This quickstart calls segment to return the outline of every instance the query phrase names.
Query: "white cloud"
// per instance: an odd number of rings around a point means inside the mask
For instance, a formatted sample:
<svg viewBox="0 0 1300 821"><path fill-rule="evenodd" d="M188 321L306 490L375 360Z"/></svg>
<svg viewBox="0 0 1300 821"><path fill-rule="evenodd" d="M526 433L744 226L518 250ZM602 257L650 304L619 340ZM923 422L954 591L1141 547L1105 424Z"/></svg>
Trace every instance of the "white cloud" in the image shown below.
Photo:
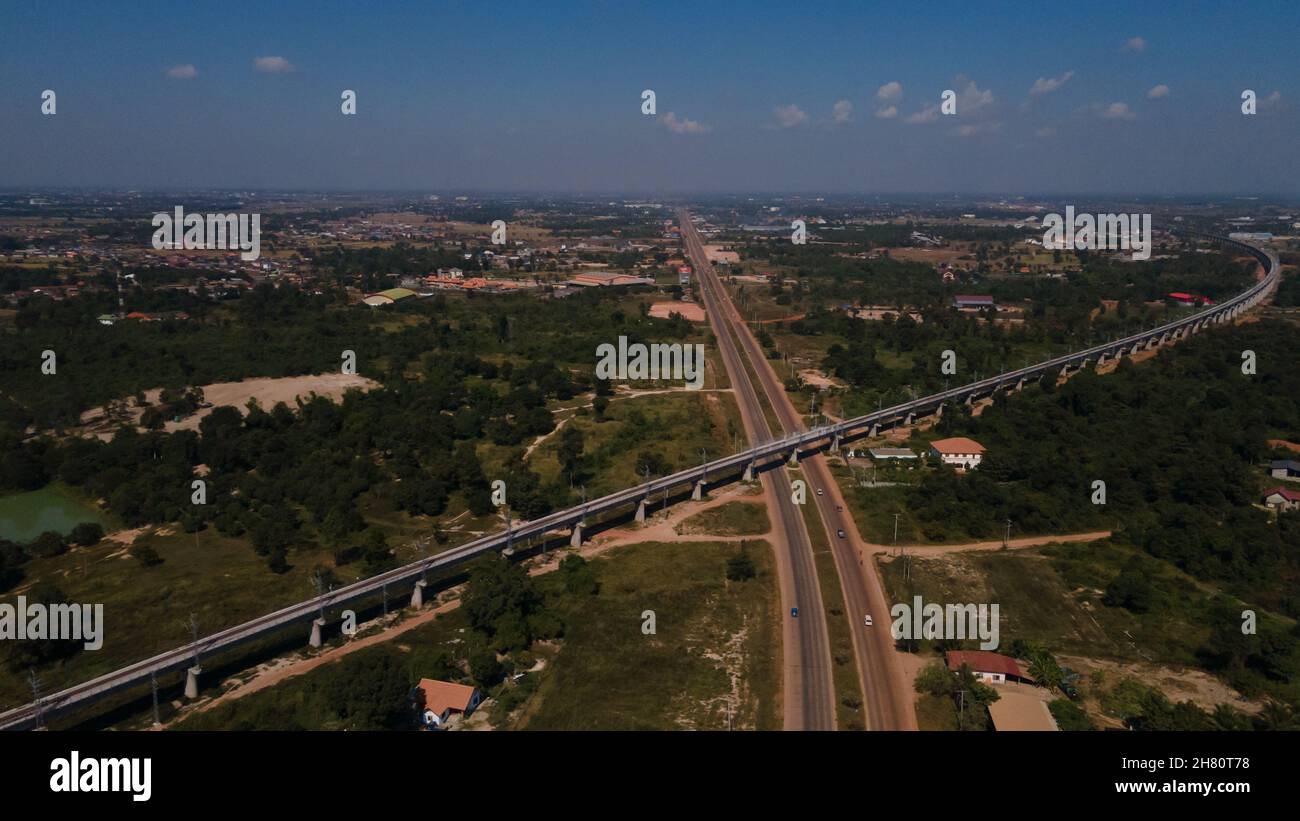
<svg viewBox="0 0 1300 821"><path fill-rule="evenodd" d="M1133 53L1142 53L1146 47L1146 42L1144 38L1139 36L1135 36L1127 40L1122 51Z"/></svg>
<svg viewBox="0 0 1300 821"><path fill-rule="evenodd" d="M1062 76L1055 78L1046 78L1042 77L1038 78L1028 92L1030 97L1036 97L1050 93L1062 87L1074 74L1074 70L1068 70Z"/></svg>
<svg viewBox="0 0 1300 821"><path fill-rule="evenodd" d="M903 90L902 84L896 81L891 81L879 87L876 93L876 97L881 101L895 100L901 97Z"/></svg>
<svg viewBox="0 0 1300 821"><path fill-rule="evenodd" d="M1108 105L1099 107L1097 111L1098 116L1103 119L1116 120L1132 120L1136 118L1136 114L1131 111L1127 103L1121 102L1115 102Z"/></svg>
<svg viewBox="0 0 1300 821"><path fill-rule="evenodd" d="M836 124L841 124L849 122L852 118L853 106L849 100L839 100L834 105L832 111L832 122Z"/></svg>
<svg viewBox="0 0 1300 821"><path fill-rule="evenodd" d="M988 133L995 133L1000 132L1002 125L1000 122L984 122L973 124L967 124L960 126L957 130L958 135L964 137L970 137Z"/></svg>
<svg viewBox="0 0 1300 821"><path fill-rule="evenodd" d="M938 104L929 104L919 111L912 114L905 118L905 122L913 124L920 124L929 123L937 121L940 115L940 109Z"/></svg>
<svg viewBox="0 0 1300 821"><path fill-rule="evenodd" d="M167 70L166 76L173 79L189 80L194 78L197 74L196 68L191 64L182 64L173 67Z"/></svg>
<svg viewBox="0 0 1300 821"><path fill-rule="evenodd" d="M1260 109L1271 108L1280 103L1282 96L1279 91L1275 90L1266 97L1259 98L1257 107Z"/></svg>
<svg viewBox="0 0 1300 821"><path fill-rule="evenodd" d="M681 134L706 134L712 131L712 127L690 119L677 117L672 111L658 117L658 122L674 133Z"/></svg>
<svg viewBox="0 0 1300 821"><path fill-rule="evenodd" d="M1146 95L1148 99L1157 99L1165 97L1168 95L1170 90L1168 86L1164 84L1158 84L1150 89Z"/></svg>
<svg viewBox="0 0 1300 821"><path fill-rule="evenodd" d="M994 101L994 96L990 89L980 90L974 81L969 81L963 90L958 93L957 115L961 115L970 113ZM963 78L959 76L957 79L959 84Z"/></svg>
<svg viewBox="0 0 1300 821"><path fill-rule="evenodd" d="M1056 128L1052 126L1046 126L1036 129L1035 136L1041 138L1046 138L1055 136L1056 132Z"/></svg>
<svg viewBox="0 0 1300 821"><path fill-rule="evenodd" d="M253 64L256 70L263 73L279 74L293 72L294 66L286 59L279 56L266 56L253 59Z"/></svg>
<svg viewBox="0 0 1300 821"><path fill-rule="evenodd" d="M889 105L889 106L879 109L875 112L875 117L883 119L892 119L897 117L898 111L897 107L893 105Z"/></svg>
<svg viewBox="0 0 1300 821"><path fill-rule="evenodd" d="M772 110L780 127L785 128L793 127L801 124L807 122L808 118L807 114L796 105L792 104L784 106L778 106Z"/></svg>
<svg viewBox="0 0 1300 821"><path fill-rule="evenodd" d="M995 98L991 90L987 89L981 90L974 81L970 81L963 75L958 75L955 79L955 83L961 90L957 92L955 116L968 115L994 102ZM905 122L913 124L933 123L940 119L942 112L940 104L932 103L905 118Z"/></svg>

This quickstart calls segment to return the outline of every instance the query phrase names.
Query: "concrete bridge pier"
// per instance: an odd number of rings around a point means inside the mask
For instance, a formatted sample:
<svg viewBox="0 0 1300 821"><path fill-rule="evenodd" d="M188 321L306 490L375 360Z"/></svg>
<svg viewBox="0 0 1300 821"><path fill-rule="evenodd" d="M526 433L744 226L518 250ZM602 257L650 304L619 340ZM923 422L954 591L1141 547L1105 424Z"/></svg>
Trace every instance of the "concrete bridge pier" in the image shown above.
<svg viewBox="0 0 1300 821"><path fill-rule="evenodd" d="M639 501L635 515L635 523L644 523L646 519L647 499L644 498Z"/></svg>
<svg viewBox="0 0 1300 821"><path fill-rule="evenodd" d="M946 402L940 404L936 409L934 413L935 417L941 418L946 404Z"/></svg>
<svg viewBox="0 0 1300 821"><path fill-rule="evenodd" d="M321 647L323 643L322 630L325 625L325 619L318 618L312 621L312 626L309 641L309 645L313 648L317 648Z"/></svg>
<svg viewBox="0 0 1300 821"><path fill-rule="evenodd" d="M755 462L751 460L746 466L742 477L742 481L747 482L752 482L754 479Z"/></svg>
<svg viewBox="0 0 1300 821"><path fill-rule="evenodd" d="M798 455L798 449L796 446L791 452L788 462L789 466L797 466L799 462Z"/></svg>
<svg viewBox="0 0 1300 821"><path fill-rule="evenodd" d="M199 692L199 687L198 678L202 671L201 666L196 665L187 669L186 683L184 690L184 696L188 699L197 699Z"/></svg>
<svg viewBox="0 0 1300 821"><path fill-rule="evenodd" d="M422 579L415 583L410 602L411 607L417 609L422 608L424 601L424 590L427 585L426 581Z"/></svg>
<svg viewBox="0 0 1300 821"><path fill-rule="evenodd" d="M840 443L841 439L838 433L833 436L833 438L829 448L829 453L835 454L840 451Z"/></svg>
<svg viewBox="0 0 1300 821"><path fill-rule="evenodd" d="M905 427L913 423L915 417L915 413L909 412L906 416L904 422Z"/></svg>
<svg viewBox="0 0 1300 821"><path fill-rule="evenodd" d="M964 401L964 404L969 407L973 405L975 394L973 393L968 395Z"/></svg>
<svg viewBox="0 0 1300 821"><path fill-rule="evenodd" d="M1022 390L1024 386L1026 381L1024 377L1020 377L1017 381L1014 390L1018 391Z"/></svg>
<svg viewBox="0 0 1300 821"><path fill-rule="evenodd" d="M583 522L579 521L574 524L570 543L572 548L578 548L582 545L583 539L583 530L584 526Z"/></svg>
<svg viewBox="0 0 1300 821"><path fill-rule="evenodd" d="M700 501L703 497L704 480L701 479L694 482L691 497L692 501Z"/></svg>
<svg viewBox="0 0 1300 821"><path fill-rule="evenodd" d="M869 433L869 437L873 438L878 436L880 427L878 423L873 423L870 429Z"/></svg>

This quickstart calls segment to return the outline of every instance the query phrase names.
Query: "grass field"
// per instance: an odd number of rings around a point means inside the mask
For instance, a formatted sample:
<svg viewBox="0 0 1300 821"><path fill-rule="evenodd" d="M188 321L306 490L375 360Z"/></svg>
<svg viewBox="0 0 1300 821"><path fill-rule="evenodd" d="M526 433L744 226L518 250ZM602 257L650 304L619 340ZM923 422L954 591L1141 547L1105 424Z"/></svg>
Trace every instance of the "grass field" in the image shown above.
<svg viewBox="0 0 1300 821"><path fill-rule="evenodd" d="M39 671L45 692L55 691L145 657L188 643L188 619L194 613L205 635L313 596L312 572L318 565L331 569L343 584L363 578L361 562L334 568L331 550L323 547L289 552L290 569L282 574L274 574L244 539L225 537L210 527L194 535L170 526L142 535L139 541L154 548L163 562L148 568L129 555L126 545L106 540L92 547L76 548L58 557L33 559L25 568L28 578L0 600L10 602L30 584L42 580L56 585L71 602L91 602L104 604L104 643L102 649L78 653ZM31 701L25 672L0 665L0 710ZM415 561L420 554L403 538L420 530L405 513L390 513L391 518L404 520L401 528L380 527L387 533L399 563ZM452 546L458 540L456 536L437 550Z"/></svg>
<svg viewBox="0 0 1300 821"><path fill-rule="evenodd" d="M655 453L676 471L700 463L700 448L705 449L711 459L732 452L733 440L731 431L738 428L738 422L728 425L729 420L736 420L734 403L728 394L676 390L670 393L644 395L633 398L617 398L610 402L604 421L597 421L591 410L578 410L565 425L578 428L584 436L584 455L579 469L580 481L586 485L587 498L591 498L644 482L646 477L636 472L637 457L644 451ZM549 482L561 477L562 469L557 454L561 435L551 435L529 458L530 467Z"/></svg>
<svg viewBox="0 0 1300 821"><path fill-rule="evenodd" d="M772 527L763 505L747 502L728 502L717 507L703 511L688 518L676 527L676 531L681 534L707 533L714 535L759 535L767 533Z"/></svg>
<svg viewBox="0 0 1300 821"><path fill-rule="evenodd" d="M778 593L771 550L766 542L753 542L748 549L759 575L744 582L727 582L724 571L726 561L738 549L735 545L702 543L650 543L630 546L593 561L601 587L598 594L565 610L566 637L519 724L525 729L612 730L727 729L729 704L734 729L779 729L781 725L780 694L781 660ZM656 634L642 634L643 611L655 611Z"/></svg>
<svg viewBox="0 0 1300 821"><path fill-rule="evenodd" d="M1107 584L1137 555L1135 551L1104 540L1093 543L1071 543L1031 549L964 553L925 557L924 549L910 552L911 580L904 580L904 561L888 558L880 563L892 601L908 601L920 594L926 602L998 603L1000 612L1000 640L1003 648L1016 639L1041 642L1053 652L1091 657L1192 666L1199 665L1198 651L1212 630L1205 617L1214 593L1165 563L1147 558L1144 567L1160 591L1160 603L1143 614L1104 604L1103 595Z"/></svg>

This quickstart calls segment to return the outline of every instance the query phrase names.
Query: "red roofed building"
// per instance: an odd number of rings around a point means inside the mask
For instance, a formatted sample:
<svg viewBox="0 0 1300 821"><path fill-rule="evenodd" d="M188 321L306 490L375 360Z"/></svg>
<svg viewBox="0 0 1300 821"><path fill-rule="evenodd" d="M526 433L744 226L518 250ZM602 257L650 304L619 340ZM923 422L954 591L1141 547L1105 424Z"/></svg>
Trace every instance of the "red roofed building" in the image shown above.
<svg viewBox="0 0 1300 821"><path fill-rule="evenodd" d="M1016 659L990 651L976 650L974 651L947 651L946 658L948 669L952 672L958 672L963 664L967 665L978 680L984 683L999 684L1009 680L1033 683L1033 679L1024 672Z"/></svg>
<svg viewBox="0 0 1300 821"><path fill-rule="evenodd" d="M1166 295L1168 299L1180 305L1186 306L1205 305L1210 305L1215 304L1209 298L1199 295L1183 292L1172 292Z"/></svg>
<svg viewBox="0 0 1300 821"><path fill-rule="evenodd" d="M960 468L974 468L980 464L985 448L976 441L963 437L954 437L945 439L937 440L931 443L931 454L942 461L942 463L956 466Z"/></svg>
<svg viewBox="0 0 1300 821"><path fill-rule="evenodd" d="M438 680L428 679L421 679L413 694L421 706L421 723L428 729L444 728L454 715L468 716L482 701L482 693L476 687Z"/></svg>
<svg viewBox="0 0 1300 821"><path fill-rule="evenodd" d="M1300 492L1279 486L1264 492L1262 500L1266 506L1282 511L1289 511L1300 508Z"/></svg>

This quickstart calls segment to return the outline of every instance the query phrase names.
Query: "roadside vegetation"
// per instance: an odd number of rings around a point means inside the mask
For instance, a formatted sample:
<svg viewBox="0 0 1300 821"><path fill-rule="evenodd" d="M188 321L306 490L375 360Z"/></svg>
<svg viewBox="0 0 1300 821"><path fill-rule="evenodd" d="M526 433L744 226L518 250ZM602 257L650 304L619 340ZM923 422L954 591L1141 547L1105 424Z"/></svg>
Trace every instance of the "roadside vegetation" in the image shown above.
<svg viewBox="0 0 1300 821"><path fill-rule="evenodd" d="M423 678L451 680L479 687L488 698L475 720L489 727L539 729L727 729L780 728L780 648L776 585L770 549L763 541L746 544L635 544L589 561L573 554L564 558L555 572L531 578L521 566L493 556L474 564L459 607L393 640L348 655L315 670L183 719L177 729L415 729L410 690ZM643 632L646 609L655 611L654 633Z"/></svg>

